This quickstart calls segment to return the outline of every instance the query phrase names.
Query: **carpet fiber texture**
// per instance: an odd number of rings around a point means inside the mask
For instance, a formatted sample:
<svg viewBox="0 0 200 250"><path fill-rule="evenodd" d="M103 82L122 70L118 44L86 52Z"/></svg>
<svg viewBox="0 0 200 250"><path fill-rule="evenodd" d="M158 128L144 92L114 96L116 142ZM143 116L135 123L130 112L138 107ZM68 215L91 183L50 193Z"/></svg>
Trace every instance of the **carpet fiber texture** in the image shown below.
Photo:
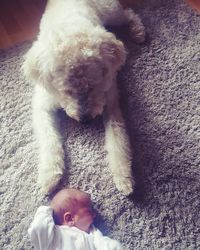
<svg viewBox="0 0 200 250"><path fill-rule="evenodd" d="M192 10L182 0L150 0L137 10L143 21L147 31L147 39L145 44L139 46L132 43L123 31L119 31L119 37L125 42L129 55L126 63L119 76L119 86L123 108L133 147L133 169L137 183L135 194L131 197L125 197L117 191L112 180L107 164L104 146L104 130L101 119L97 119L89 125L81 125L66 117L62 111L57 114L60 121L66 155L66 171L63 186L77 187L92 194L92 198L99 213L96 224L104 233L121 241L127 250L138 249L200 249L200 201L199 197L200 189L200 28L200 16ZM27 233L27 229L38 206L47 202L48 198L41 195L36 185L37 175L37 144L33 134L31 122L31 99L33 87L30 83L26 82L20 72L20 68L24 54L32 44L25 43L0 52L0 192L0 250L27 250L32 248Z"/></svg>

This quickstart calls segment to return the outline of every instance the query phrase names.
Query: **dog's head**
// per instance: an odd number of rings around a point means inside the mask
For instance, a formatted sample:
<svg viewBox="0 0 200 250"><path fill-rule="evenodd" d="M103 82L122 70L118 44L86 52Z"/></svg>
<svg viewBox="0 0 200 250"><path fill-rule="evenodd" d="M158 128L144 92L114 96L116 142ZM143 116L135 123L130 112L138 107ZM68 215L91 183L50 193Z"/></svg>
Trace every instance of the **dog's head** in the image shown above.
<svg viewBox="0 0 200 250"><path fill-rule="evenodd" d="M28 80L32 80L43 85L48 91L52 93L61 106L65 110L68 115L78 121L86 122L88 120L102 114L103 111L106 104L106 95L115 80L116 72L125 61L126 52L122 43L116 39L114 35L108 32L97 29L91 33L85 32L75 34L64 41L59 39L47 46L47 43L37 40L27 54L23 67L25 75Z"/></svg>

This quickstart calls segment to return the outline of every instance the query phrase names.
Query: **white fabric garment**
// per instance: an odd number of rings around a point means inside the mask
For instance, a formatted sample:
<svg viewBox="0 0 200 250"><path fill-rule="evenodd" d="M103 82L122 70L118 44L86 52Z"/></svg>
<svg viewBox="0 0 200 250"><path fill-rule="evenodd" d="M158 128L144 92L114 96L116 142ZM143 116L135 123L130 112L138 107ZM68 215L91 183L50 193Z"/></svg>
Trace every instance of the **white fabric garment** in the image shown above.
<svg viewBox="0 0 200 250"><path fill-rule="evenodd" d="M37 250L123 250L121 245L118 241L108 238L110 237L103 236L101 232L97 228L93 227L90 233L87 233L75 227L71 227L64 225L58 226L60 225L55 225L52 215L53 212L51 207L46 206L42 206L38 208L38 209L34 217L34 219L28 231L32 243Z"/></svg>

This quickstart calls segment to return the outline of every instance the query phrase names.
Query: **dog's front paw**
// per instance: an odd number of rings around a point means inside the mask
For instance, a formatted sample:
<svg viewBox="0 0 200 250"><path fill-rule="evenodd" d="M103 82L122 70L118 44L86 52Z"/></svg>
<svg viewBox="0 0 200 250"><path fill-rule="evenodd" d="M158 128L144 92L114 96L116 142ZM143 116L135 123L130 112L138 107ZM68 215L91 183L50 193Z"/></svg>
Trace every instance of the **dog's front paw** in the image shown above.
<svg viewBox="0 0 200 250"><path fill-rule="evenodd" d="M135 42L139 44L144 43L145 41L146 36L145 31L143 27L139 27L132 25L131 25L130 29L130 33L131 37L133 40Z"/></svg>
<svg viewBox="0 0 200 250"><path fill-rule="evenodd" d="M38 175L38 184L41 189L41 192L46 195L47 194L51 193L56 187L60 181L62 177L62 173L60 172L58 172L52 171L48 169L49 170L44 171L40 171Z"/></svg>
<svg viewBox="0 0 200 250"><path fill-rule="evenodd" d="M134 181L132 177L115 176L114 176L114 181L117 188L117 189L125 195L127 196L131 194L132 192L133 194L134 182Z"/></svg>

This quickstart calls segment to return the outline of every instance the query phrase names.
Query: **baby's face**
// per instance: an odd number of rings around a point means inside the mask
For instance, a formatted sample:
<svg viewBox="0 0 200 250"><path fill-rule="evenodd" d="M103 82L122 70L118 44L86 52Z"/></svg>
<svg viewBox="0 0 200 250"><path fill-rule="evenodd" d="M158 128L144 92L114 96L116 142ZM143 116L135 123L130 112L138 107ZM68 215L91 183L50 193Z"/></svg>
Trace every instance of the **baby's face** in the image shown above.
<svg viewBox="0 0 200 250"><path fill-rule="evenodd" d="M92 204L90 198L88 198L88 201L81 205L77 210L75 215L74 216L74 220L75 226L81 230L86 231L84 232L89 232L90 230L91 225L93 222L96 214L95 213L92 207Z"/></svg>

